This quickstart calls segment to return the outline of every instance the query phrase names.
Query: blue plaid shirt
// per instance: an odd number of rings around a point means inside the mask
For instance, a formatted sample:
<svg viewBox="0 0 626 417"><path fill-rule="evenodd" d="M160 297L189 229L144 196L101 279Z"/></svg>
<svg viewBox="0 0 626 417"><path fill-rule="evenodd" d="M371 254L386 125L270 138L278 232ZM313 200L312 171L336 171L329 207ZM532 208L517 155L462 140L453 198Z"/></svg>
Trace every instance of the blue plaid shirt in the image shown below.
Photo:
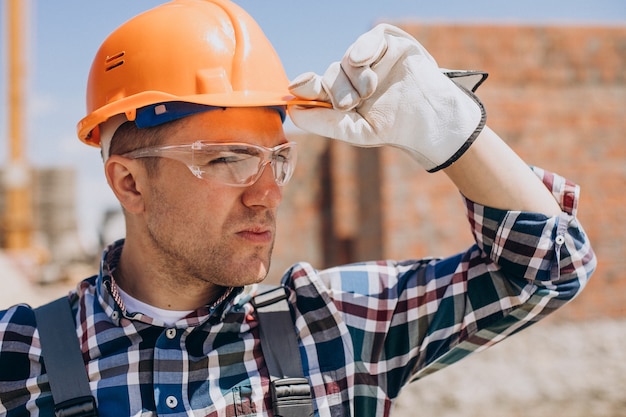
<svg viewBox="0 0 626 417"><path fill-rule="evenodd" d="M466 200L467 214L477 243L465 252L445 259L367 262L319 271L302 262L285 273L283 281L289 291L305 374L313 388L315 416L387 416L402 386L492 345L534 323L574 298L582 289L596 265L595 256L575 216L579 187L556 175L534 169L561 204L564 213L554 218L532 213L496 210ZM76 317L76 332L101 417L140 416L272 416L268 393L269 375L261 352L258 323L247 291L240 289L214 309L201 308L168 327L140 312L125 312L110 293L111 278L123 246L122 240L104 251L99 275L84 280L70 296ZM53 416L52 400L32 308L19 304L0 313L0 416Z"/></svg>

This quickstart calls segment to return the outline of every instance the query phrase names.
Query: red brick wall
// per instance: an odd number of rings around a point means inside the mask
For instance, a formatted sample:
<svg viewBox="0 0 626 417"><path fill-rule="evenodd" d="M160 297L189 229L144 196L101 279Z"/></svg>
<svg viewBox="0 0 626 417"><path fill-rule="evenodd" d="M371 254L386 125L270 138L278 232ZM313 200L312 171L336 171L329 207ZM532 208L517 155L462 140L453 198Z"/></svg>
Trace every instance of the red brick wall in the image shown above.
<svg viewBox="0 0 626 417"><path fill-rule="evenodd" d="M626 221L626 142L622 136L626 130L626 28L613 27L458 25L428 25L415 23L401 26L423 43L443 68L487 70L491 75L478 92L487 109L489 126L501 135L527 162L559 173L582 185L579 216L596 250L600 265L586 291L558 315L561 319L578 319L605 316L626 316ZM444 174L426 174L406 155L395 149L349 151L340 143L299 138L301 154L296 186L287 187L281 222L285 227L276 248L276 268L271 269L275 276L289 263L300 259L311 260L317 268L341 260L358 260L379 257L400 258L447 255L463 249L472 242L460 197ZM363 195L379 196L380 201L364 202Z"/></svg>
<svg viewBox="0 0 626 417"><path fill-rule="evenodd" d="M582 186L579 216L596 250L599 266L586 291L566 309L566 315L573 318L588 318L602 316L626 316L626 224L623 219L626 214L626 89L626 28L557 26L547 27L518 26L429 26L415 24L404 27L427 47L442 67L484 69L491 75L478 92L487 109L489 125L503 137L529 163L555 171L575 181Z"/></svg>

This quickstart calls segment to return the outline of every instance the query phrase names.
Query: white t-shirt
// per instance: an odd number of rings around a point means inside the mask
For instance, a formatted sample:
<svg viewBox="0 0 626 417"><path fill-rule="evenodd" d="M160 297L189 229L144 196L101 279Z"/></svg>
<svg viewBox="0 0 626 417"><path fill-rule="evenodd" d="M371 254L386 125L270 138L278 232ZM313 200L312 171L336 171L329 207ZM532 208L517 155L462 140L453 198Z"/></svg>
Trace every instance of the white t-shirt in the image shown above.
<svg viewBox="0 0 626 417"><path fill-rule="evenodd" d="M174 310L168 310L155 307L136 299L125 292L118 286L118 291L125 305L127 312L132 313L136 312L145 314L152 318L163 322L167 325L170 326L179 320L190 314L193 310L184 311Z"/></svg>

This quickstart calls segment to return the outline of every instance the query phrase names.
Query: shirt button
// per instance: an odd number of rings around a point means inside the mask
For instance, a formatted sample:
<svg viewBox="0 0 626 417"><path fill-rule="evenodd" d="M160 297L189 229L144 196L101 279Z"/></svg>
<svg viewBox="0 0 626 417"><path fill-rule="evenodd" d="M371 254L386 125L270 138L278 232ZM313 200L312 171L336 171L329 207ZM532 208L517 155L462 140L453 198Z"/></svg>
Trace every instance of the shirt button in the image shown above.
<svg viewBox="0 0 626 417"><path fill-rule="evenodd" d="M166 337L171 340L172 338L173 340L176 336L176 330L175 328L171 328L166 330Z"/></svg>
<svg viewBox="0 0 626 417"><path fill-rule="evenodd" d="M171 409L177 408L176 407L178 403L178 402L175 396L168 396L166 399L166 405Z"/></svg>
<svg viewBox="0 0 626 417"><path fill-rule="evenodd" d="M558 235L555 240L556 244L561 245L563 245L565 242L565 237L562 235Z"/></svg>

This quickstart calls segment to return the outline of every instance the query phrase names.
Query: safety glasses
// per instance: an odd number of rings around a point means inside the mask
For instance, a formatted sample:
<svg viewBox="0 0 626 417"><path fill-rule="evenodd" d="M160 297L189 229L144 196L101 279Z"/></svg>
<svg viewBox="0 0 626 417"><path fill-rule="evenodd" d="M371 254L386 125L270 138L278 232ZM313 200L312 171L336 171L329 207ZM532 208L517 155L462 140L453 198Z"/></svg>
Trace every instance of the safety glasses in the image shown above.
<svg viewBox="0 0 626 417"><path fill-rule="evenodd" d="M148 147L139 149L122 155L124 157L132 159L151 157L158 157L171 159L184 163L196 177L208 180L215 180L228 185L239 187L251 186L261 177L267 164L271 166L277 186L284 186L292 176L296 163L297 155L295 142L288 142L272 148L243 143L214 143L197 141L192 144Z"/></svg>

